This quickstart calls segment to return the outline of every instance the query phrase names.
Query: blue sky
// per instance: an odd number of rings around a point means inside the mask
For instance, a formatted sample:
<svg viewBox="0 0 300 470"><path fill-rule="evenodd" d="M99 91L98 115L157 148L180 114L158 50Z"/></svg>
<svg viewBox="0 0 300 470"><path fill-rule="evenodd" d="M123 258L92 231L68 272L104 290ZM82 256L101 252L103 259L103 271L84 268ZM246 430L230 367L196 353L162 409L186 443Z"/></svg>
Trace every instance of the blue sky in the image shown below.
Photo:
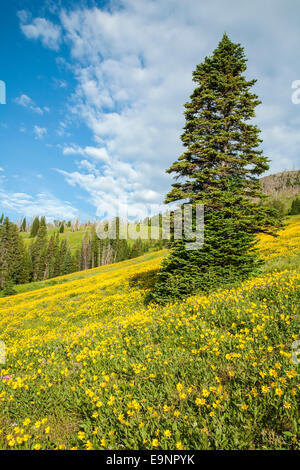
<svg viewBox="0 0 300 470"><path fill-rule="evenodd" d="M41 1L12 0L1 4L1 58L0 79L6 83L6 105L0 105L0 210L15 220L23 216L46 215L48 219L68 218L94 219L113 212L122 203L141 213L148 204L160 204L171 183L171 177L164 171L181 153L180 133L184 124L183 107L193 89L192 72L197 64L213 51L225 30L233 41L243 43L248 59L248 78L258 78L256 89L263 103L257 110L256 120L262 130L263 150L271 161L270 173L299 168L300 120L300 106L292 103L292 82L300 78L299 60L300 40L299 14L300 6L298 0L276 1L197 0Z"/></svg>

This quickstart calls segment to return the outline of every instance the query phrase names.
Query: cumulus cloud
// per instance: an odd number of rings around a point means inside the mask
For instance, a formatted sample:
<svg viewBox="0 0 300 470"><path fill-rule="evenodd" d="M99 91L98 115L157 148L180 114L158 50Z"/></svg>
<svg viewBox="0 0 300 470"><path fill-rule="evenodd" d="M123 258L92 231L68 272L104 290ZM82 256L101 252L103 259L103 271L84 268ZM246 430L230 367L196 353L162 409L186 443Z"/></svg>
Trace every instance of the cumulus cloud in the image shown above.
<svg viewBox="0 0 300 470"><path fill-rule="evenodd" d="M77 161L77 165L79 169L82 169L87 171L88 172L96 174L100 174L99 173L95 165L89 161L87 160L82 160L78 162Z"/></svg>
<svg viewBox="0 0 300 470"><path fill-rule="evenodd" d="M298 18L300 6L289 0L284 4L279 0L243 2L232 0L225 7L223 0L211 2L192 0L185 2L170 0L122 0L109 3L109 8L79 8L60 11L60 38L69 47L71 59L67 69L73 71L77 85L71 97L70 115L84 123L92 132L95 146L89 142L84 145L66 144L63 151L64 155L85 157L77 162L78 171L59 170L69 184L83 189L98 212L121 201L138 206L149 201L161 202L171 183L171 177L163 172L182 152L180 137L184 123L183 106L195 86L192 81L192 71L216 46L225 29L233 41L244 44L248 61L248 78L259 78L255 89L264 103L258 108L256 121L263 130L263 149L271 161L271 172L293 167L298 161L298 136L300 108L291 103L291 83L298 78L298 69L295 59L299 47Z"/></svg>
<svg viewBox="0 0 300 470"><path fill-rule="evenodd" d="M20 20L22 23L26 23L27 21L30 17L30 13L28 11L24 10L21 10L17 12L17 15Z"/></svg>
<svg viewBox="0 0 300 470"><path fill-rule="evenodd" d="M139 175L135 174L130 166L120 162L120 165L116 168L116 172L110 170L112 168L107 168L101 173L96 169L90 167L85 161L81 161L78 166L81 170L83 167L88 171L84 173L79 171L67 172L63 170L57 169L58 172L65 176L66 181L71 185L85 190L89 195L89 201L96 209L96 216L100 218L106 217L111 218L123 211L134 217L144 217L147 210L147 205L158 205L160 201L160 194L152 190L145 189L142 181L139 180Z"/></svg>
<svg viewBox="0 0 300 470"><path fill-rule="evenodd" d="M86 146L85 148L81 148L80 146L71 146L69 147L65 147L63 150L63 154L66 155L79 155L88 156L101 162L108 163L109 161L109 157L107 151L105 147L98 148L90 146Z"/></svg>
<svg viewBox="0 0 300 470"><path fill-rule="evenodd" d="M16 98L15 97L15 102L20 105L24 107L25 107L29 106L32 102L31 98L30 98L25 94L23 94Z"/></svg>
<svg viewBox="0 0 300 470"><path fill-rule="evenodd" d="M33 131L36 137L36 139L42 139L46 136L47 132L47 130L46 128L42 128L36 125L35 125L33 129Z"/></svg>
<svg viewBox="0 0 300 470"><path fill-rule="evenodd" d="M28 108L32 111L36 113L41 115L45 112L50 112L50 110L47 106L43 107L43 109L38 106L36 106L34 102L29 96L25 94L21 94L20 96L15 98L14 101L17 104L26 108Z"/></svg>
<svg viewBox="0 0 300 470"><path fill-rule="evenodd" d="M44 46L54 50L58 50L60 45L61 39L61 28L50 21L44 18L37 18L33 19L31 23L27 23L29 16L25 10L19 12L19 17L21 22L20 25L22 31L25 36L30 39L40 39Z"/></svg>
<svg viewBox="0 0 300 470"><path fill-rule="evenodd" d="M81 188L89 194L88 200L96 209L96 215L101 218L106 217L113 217L119 214L119 212L128 208L132 216L137 216L141 217L145 215L146 205L155 204L159 204L161 200L161 196L160 192L149 188L150 184L155 172L159 173L159 167L155 169L146 163L134 164L123 161L117 157L112 155L109 156L102 148L90 147L82 148L73 146L64 148L63 154L68 155L81 155L88 158L76 162L79 171L69 172L59 169L56 170L64 176L67 182L72 186Z"/></svg>
<svg viewBox="0 0 300 470"><path fill-rule="evenodd" d="M64 219L64 218L73 219L78 217L78 210L72 206L72 204L68 201L63 201L52 194L47 192L41 192L34 195L21 192L14 192L7 190L4 186L4 182L1 181L0 190L0 204L4 212L8 213L19 214L28 217L40 216L45 215L48 221L59 218ZM42 176L38 174L35 176L39 177Z"/></svg>
<svg viewBox="0 0 300 470"><path fill-rule="evenodd" d="M78 216L77 211L68 201L61 201L53 195L44 193L39 193L34 196L32 196L26 193L8 193L0 190L0 200L2 208L6 211L16 213L30 217L45 215L48 221L58 218L64 218L73 219Z"/></svg>

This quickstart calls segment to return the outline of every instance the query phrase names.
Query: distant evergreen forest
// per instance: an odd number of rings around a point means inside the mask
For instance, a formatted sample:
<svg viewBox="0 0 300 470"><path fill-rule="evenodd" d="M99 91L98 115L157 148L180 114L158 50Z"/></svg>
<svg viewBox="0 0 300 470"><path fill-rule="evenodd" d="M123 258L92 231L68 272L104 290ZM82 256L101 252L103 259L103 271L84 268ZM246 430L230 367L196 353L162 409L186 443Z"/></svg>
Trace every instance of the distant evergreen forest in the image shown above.
<svg viewBox="0 0 300 470"><path fill-rule="evenodd" d="M118 239L112 240L98 238L95 224L86 224L82 228L78 223L53 221L55 230L49 235L49 224L47 225L45 217L36 217L28 227L25 217L20 225L11 221L2 214L0 218L0 289L3 295L11 295L15 293L14 285L45 280L70 273L113 263L137 257L147 252L161 249L166 245L166 241L160 240L143 240L139 237L135 240ZM67 228L76 231L86 229L82 239L80 248L73 252L67 239L59 237ZM31 240L27 247L21 232L28 232Z"/></svg>
<svg viewBox="0 0 300 470"><path fill-rule="evenodd" d="M0 218L0 290L3 295L12 295L16 292L13 285L45 280L74 272L114 263L137 257L147 252L161 249L170 245L170 240L143 240L139 237L135 240L111 239L99 239L96 232L96 225L90 222L80 225L79 220L66 222L55 220L52 224L46 223L45 217L37 217L29 224L25 217L20 223L14 223L2 214ZM277 210L280 216L300 214L300 197L295 197L292 201L290 208L287 212L281 198L271 199L266 203ZM75 249L63 235L67 231L78 233L80 237Z"/></svg>

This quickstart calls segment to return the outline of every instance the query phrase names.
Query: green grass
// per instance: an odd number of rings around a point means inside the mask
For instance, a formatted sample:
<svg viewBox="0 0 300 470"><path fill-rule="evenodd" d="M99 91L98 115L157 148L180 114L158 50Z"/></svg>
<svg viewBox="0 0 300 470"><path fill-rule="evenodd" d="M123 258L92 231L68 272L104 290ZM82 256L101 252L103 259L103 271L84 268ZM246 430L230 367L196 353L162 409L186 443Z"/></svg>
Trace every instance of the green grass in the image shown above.
<svg viewBox="0 0 300 470"><path fill-rule="evenodd" d="M103 266L89 270L76 272L63 276L43 281L35 282L14 286L14 289L19 293L27 292L72 281L75 280L88 278L92 276L96 276L101 273L111 272L119 269L122 263L110 264L112 265ZM275 271L281 271L285 269L297 269L300 265L300 251L297 252L289 253L283 256L266 261L262 268L261 273L269 273ZM68 237L72 244L73 250L76 250L76 243L80 246L81 241L84 236L85 231L73 232L68 228L65 233L60 235L60 237ZM150 251L150 252L140 257L132 259L127 261L128 265L137 265L142 262L154 259L160 255L155 252ZM300 220L300 215L286 217L286 222L294 224L298 223ZM22 234L27 244L33 239L29 238L29 233ZM51 229L49 233L50 236L57 229ZM166 256L169 250L164 250ZM0 297L2 297L2 293L0 290Z"/></svg>
<svg viewBox="0 0 300 470"><path fill-rule="evenodd" d="M1 331L9 347L8 361L2 374L6 378L0 382L0 395L2 402L0 449L88 449L191 449L299 449L299 398L295 366L291 362L291 345L298 335L299 327L294 318L300 303L299 276L288 272L276 276L266 275L231 290L219 291L208 296L199 296L163 308L143 305L144 290L138 281L147 277L161 253L151 253L139 258L85 272L82 280L70 275L64 289L54 286L46 292L40 289L30 295L12 297L1 313Z"/></svg>
<svg viewBox="0 0 300 470"><path fill-rule="evenodd" d="M87 232L91 231L90 230L89 226L86 230L81 230L73 232L71 228L65 227L65 229L64 233L60 233L59 236L60 240L65 239L69 242L70 248L72 253L74 254L77 250L81 248L81 244L86 232ZM32 241L34 241L34 238L31 238L29 232L21 232L21 235L23 238L26 246L29 246ZM50 228L52 229L48 229L48 234L49 238L53 234L58 232L58 228Z"/></svg>
<svg viewBox="0 0 300 470"><path fill-rule="evenodd" d="M133 266L138 265L147 261L155 260L155 259L160 257L162 252L167 255L168 250L163 250L161 251L153 251L139 257L117 263L102 266L88 270L75 272L70 274L50 279L43 281L32 282L24 284L17 285L13 286L18 295L19 294L23 293L37 290L53 286L71 282L76 280L85 279L103 274L116 272L119 271L120 267L124 266L124 262L129 267ZM0 291L0 298L3 297L2 291Z"/></svg>
<svg viewBox="0 0 300 470"><path fill-rule="evenodd" d="M7 362L2 367L0 385L1 412L0 417L0 449L152 449L156 450L185 449L300 449L299 390L298 367L291 359L293 342L299 338L300 275L298 266L300 242L296 217L276 243L263 241L270 257L261 276L225 290L220 289L207 296L201 294L165 307L145 304L145 297L153 276L167 251L148 253L141 257L37 283L18 286L19 294L0 300L0 338L7 346ZM289 237L293 245L284 245ZM294 253L289 253L289 246L294 246ZM286 250L278 251L278 247L287 246Z"/></svg>

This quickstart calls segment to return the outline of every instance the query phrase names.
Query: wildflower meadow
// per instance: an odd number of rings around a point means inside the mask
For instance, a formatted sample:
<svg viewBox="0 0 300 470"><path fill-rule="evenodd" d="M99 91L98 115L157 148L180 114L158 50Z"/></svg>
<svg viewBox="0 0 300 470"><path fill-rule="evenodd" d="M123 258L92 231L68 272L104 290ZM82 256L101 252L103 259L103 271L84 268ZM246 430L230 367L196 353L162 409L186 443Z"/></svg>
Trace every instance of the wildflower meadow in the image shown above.
<svg viewBox="0 0 300 470"><path fill-rule="evenodd" d="M0 398L1 402L0 441L1 449L238 449L299 449L299 365L292 357L292 346L299 338L300 273L298 268L289 269L291 259L296 259L300 249L299 217L292 217L277 238L262 236L259 243L261 253L268 263L259 276L225 290L218 290L206 295L200 294L163 307L146 302L149 286L167 250L111 265L61 277L32 289L0 300L0 319L1 339L6 345L6 363L1 365ZM275 264L279 260L288 267L278 271Z"/></svg>

